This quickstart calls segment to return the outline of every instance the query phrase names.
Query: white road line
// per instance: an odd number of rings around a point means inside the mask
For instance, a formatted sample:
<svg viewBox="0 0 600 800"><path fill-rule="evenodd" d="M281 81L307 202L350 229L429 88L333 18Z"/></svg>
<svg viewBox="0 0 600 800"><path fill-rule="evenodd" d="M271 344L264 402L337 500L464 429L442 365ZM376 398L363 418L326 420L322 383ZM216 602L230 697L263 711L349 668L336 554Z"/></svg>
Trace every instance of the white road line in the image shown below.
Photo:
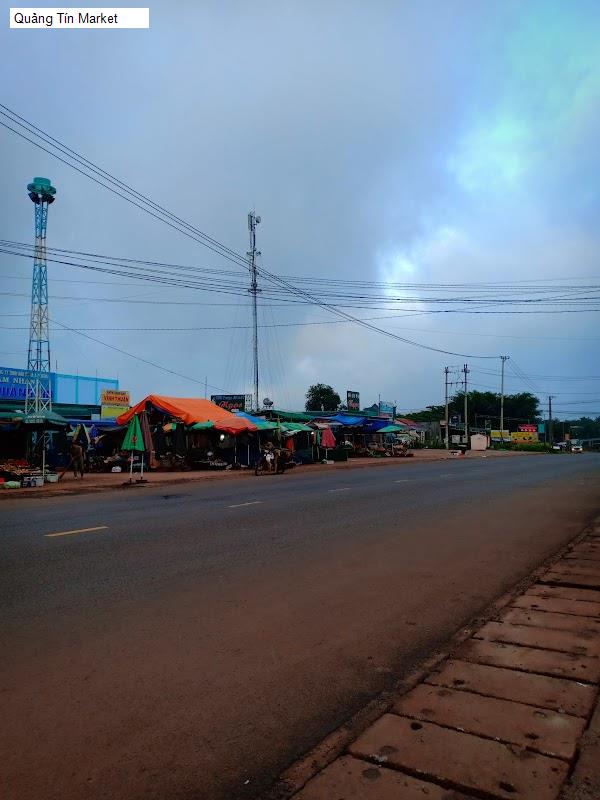
<svg viewBox="0 0 600 800"><path fill-rule="evenodd" d="M262 503L264 501L251 501L239 504L229 505L228 508L236 508L240 507L249 506Z"/></svg>
<svg viewBox="0 0 600 800"><path fill-rule="evenodd" d="M342 488L338 488L327 490L331 493L336 492L350 491L350 487L346 487Z"/></svg>
<svg viewBox="0 0 600 800"><path fill-rule="evenodd" d="M395 480L394 483L398 484L403 483L410 482L410 479L403 479L401 480Z"/></svg>
<svg viewBox="0 0 600 800"><path fill-rule="evenodd" d="M76 534L104 530L108 528L108 526L96 526L98 527L93 527L81 529L45 534L45 537L50 538L59 537Z"/></svg>

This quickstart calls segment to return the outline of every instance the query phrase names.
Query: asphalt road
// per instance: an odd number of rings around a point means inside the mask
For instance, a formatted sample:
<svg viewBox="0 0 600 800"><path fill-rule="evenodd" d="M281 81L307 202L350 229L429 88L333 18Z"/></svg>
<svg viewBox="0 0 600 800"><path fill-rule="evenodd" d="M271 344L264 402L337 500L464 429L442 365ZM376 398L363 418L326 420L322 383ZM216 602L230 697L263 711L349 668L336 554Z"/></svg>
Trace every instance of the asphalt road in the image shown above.
<svg viewBox="0 0 600 800"><path fill-rule="evenodd" d="M274 476L34 500L6 500L0 503L0 703L0 794L7 800L226 800L255 797L279 772L381 690L411 668L576 533L600 510L600 457L586 454L411 463L369 469L329 471L325 468Z"/></svg>

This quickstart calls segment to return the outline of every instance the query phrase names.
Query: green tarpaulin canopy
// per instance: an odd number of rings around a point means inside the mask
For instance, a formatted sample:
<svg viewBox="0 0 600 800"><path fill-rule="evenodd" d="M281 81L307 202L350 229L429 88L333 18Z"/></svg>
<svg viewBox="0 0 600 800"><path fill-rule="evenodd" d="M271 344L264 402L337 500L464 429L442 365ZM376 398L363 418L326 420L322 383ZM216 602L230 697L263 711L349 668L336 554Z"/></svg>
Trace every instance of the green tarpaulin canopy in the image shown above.
<svg viewBox="0 0 600 800"><path fill-rule="evenodd" d="M196 423L191 426L191 430L205 430L214 428L214 423L211 421L206 421L204 422L200 422Z"/></svg>
<svg viewBox="0 0 600 800"><path fill-rule="evenodd" d="M296 422L283 422L281 427L285 430L296 432L306 432L310 433L314 432L314 429L304 424Z"/></svg>
<svg viewBox="0 0 600 800"><path fill-rule="evenodd" d="M376 433L389 433L404 432L407 430L406 426L391 424L377 430Z"/></svg>
<svg viewBox="0 0 600 800"><path fill-rule="evenodd" d="M35 427L46 430L65 428L69 426L68 420L55 412L48 410L21 415L14 415L21 417L22 424L29 427Z"/></svg>
<svg viewBox="0 0 600 800"><path fill-rule="evenodd" d="M145 448L139 418L136 414L132 419L128 427L122 447L123 450L128 451L137 451L141 452L145 451Z"/></svg>

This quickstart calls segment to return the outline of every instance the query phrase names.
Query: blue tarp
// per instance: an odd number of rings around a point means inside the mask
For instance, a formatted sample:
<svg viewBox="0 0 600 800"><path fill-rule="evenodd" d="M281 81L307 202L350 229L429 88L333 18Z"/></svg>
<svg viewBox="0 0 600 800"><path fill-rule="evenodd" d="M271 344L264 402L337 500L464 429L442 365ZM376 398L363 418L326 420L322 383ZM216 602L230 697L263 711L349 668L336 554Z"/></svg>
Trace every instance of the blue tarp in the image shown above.
<svg viewBox="0 0 600 800"><path fill-rule="evenodd" d="M344 426L349 427L362 426L366 423L367 418L363 416L356 416L348 414L343 413L339 413L334 416L327 418L327 421L332 421L337 422Z"/></svg>

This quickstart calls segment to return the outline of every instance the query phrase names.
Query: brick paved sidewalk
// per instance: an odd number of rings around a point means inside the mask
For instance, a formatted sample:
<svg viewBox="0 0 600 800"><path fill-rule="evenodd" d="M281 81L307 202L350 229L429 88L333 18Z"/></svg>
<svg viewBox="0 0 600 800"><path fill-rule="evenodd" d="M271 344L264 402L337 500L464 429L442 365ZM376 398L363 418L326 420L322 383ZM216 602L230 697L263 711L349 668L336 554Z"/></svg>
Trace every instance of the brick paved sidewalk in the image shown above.
<svg viewBox="0 0 600 800"><path fill-rule="evenodd" d="M570 547L567 553L522 594L512 598L495 619L476 630L454 653L437 666L344 749L346 750L293 794L294 800L443 800L477 798L484 800L600 800L600 709L595 711L600 681L600 518L591 532Z"/></svg>

